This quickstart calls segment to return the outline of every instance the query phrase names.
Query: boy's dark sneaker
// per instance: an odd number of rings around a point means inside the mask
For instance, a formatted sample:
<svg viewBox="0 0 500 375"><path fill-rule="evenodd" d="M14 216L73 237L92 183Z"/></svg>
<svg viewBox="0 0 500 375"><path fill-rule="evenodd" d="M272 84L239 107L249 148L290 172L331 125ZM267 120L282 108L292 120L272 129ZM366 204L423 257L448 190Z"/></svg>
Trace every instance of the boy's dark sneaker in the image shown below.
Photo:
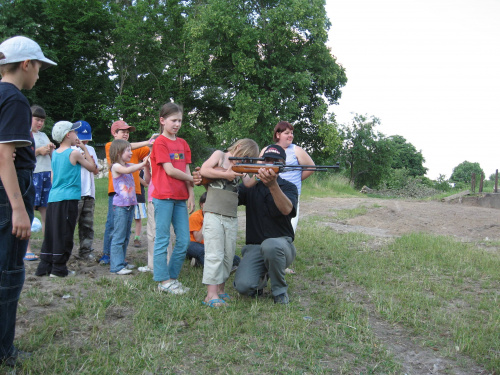
<svg viewBox="0 0 500 375"><path fill-rule="evenodd" d="M22 351L15 348L14 350L14 354L7 358L2 360L0 360L0 364L4 364L9 367L14 367L19 364L23 361L29 359L32 355L32 353Z"/></svg>
<svg viewBox="0 0 500 375"><path fill-rule="evenodd" d="M103 265L107 265L110 264L110 259L109 255L105 254L99 259L99 264Z"/></svg>
<svg viewBox="0 0 500 375"><path fill-rule="evenodd" d="M285 293L275 296L274 297L274 303L277 304L289 304L290 300L288 295L285 291Z"/></svg>

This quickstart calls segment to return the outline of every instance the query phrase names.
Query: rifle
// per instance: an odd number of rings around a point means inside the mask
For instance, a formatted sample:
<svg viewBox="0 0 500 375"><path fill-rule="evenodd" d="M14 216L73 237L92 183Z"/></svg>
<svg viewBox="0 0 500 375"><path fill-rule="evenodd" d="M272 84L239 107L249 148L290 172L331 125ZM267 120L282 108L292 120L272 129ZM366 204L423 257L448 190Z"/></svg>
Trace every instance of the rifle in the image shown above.
<svg viewBox="0 0 500 375"><path fill-rule="evenodd" d="M287 166L286 164L282 163L267 164L257 163L259 161L264 161L264 158L251 158L229 157L229 160L237 160L238 162L231 167L234 172L241 173L248 173L257 174L260 168L265 168L269 170L273 170L276 174L292 170L311 171L324 172L334 168L339 168L339 163L330 166L326 165L293 165ZM215 180L201 176L202 178L200 185L206 186ZM216 167L217 170L225 171L226 169L220 167ZM196 167L194 171L199 173L200 167Z"/></svg>

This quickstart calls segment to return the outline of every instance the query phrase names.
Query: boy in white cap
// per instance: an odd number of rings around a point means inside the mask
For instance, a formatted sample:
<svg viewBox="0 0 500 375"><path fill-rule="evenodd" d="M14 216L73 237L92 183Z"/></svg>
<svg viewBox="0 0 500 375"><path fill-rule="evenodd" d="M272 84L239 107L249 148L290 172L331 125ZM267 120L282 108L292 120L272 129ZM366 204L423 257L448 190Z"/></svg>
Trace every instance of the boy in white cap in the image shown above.
<svg viewBox="0 0 500 375"><path fill-rule="evenodd" d="M34 140L31 134L31 112L29 103L20 90L25 89L29 90L35 85L40 71L56 63L46 58L38 44L32 40L21 36L17 36L0 43L0 73L2 77L0 87L0 202L6 206L0 212L0 272L2 279L0 290L0 362L13 367L20 360L30 355L18 350L14 345L15 325L18 302L25 277L24 258L31 233L31 224L34 214L34 202L35 192L32 182L32 176L36 161ZM14 161L13 152L17 153Z"/></svg>
<svg viewBox="0 0 500 375"><path fill-rule="evenodd" d="M97 171L97 166L84 144L79 140L75 130L81 126L81 122L73 123L66 121L58 121L52 129L52 139L60 144L60 147L53 152L52 157L53 183L49 196L46 217L45 235L40 254L40 262L36 272L36 276L64 277L74 274L74 271L68 271L67 264L73 248L73 239L78 213L78 203L81 197L81 166L91 172ZM84 154L77 150L71 148L71 146L78 146L83 150Z"/></svg>

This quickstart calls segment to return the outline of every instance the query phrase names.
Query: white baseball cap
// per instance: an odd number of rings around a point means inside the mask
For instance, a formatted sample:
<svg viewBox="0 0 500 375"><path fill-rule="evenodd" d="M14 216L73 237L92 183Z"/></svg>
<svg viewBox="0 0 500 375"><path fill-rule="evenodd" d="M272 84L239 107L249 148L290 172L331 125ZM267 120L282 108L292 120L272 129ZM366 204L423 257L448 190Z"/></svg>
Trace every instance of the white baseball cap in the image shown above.
<svg viewBox="0 0 500 375"><path fill-rule="evenodd" d="M45 57L39 45L34 41L26 37L20 36L16 36L4 41L0 46L0 52L3 56L0 55L0 65L25 61L26 60L39 60L42 64L41 70L48 68L48 67L57 65L55 62Z"/></svg>
<svg viewBox="0 0 500 375"><path fill-rule="evenodd" d="M80 122L72 123L68 121L58 121L60 122L55 123L53 128L52 131L52 137L56 142L61 143L64 138L68 132L78 129L81 125L81 123Z"/></svg>

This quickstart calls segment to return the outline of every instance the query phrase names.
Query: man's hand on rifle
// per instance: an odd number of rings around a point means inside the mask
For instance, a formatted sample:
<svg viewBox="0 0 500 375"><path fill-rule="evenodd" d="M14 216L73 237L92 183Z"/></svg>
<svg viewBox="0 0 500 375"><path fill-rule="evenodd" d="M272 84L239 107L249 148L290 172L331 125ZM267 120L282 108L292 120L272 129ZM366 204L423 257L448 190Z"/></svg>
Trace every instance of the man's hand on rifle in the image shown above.
<svg viewBox="0 0 500 375"><path fill-rule="evenodd" d="M275 184L277 184L277 180L278 174L275 173L272 169L268 168L260 168L257 174L256 175L257 178L262 181L265 186L270 187Z"/></svg>

